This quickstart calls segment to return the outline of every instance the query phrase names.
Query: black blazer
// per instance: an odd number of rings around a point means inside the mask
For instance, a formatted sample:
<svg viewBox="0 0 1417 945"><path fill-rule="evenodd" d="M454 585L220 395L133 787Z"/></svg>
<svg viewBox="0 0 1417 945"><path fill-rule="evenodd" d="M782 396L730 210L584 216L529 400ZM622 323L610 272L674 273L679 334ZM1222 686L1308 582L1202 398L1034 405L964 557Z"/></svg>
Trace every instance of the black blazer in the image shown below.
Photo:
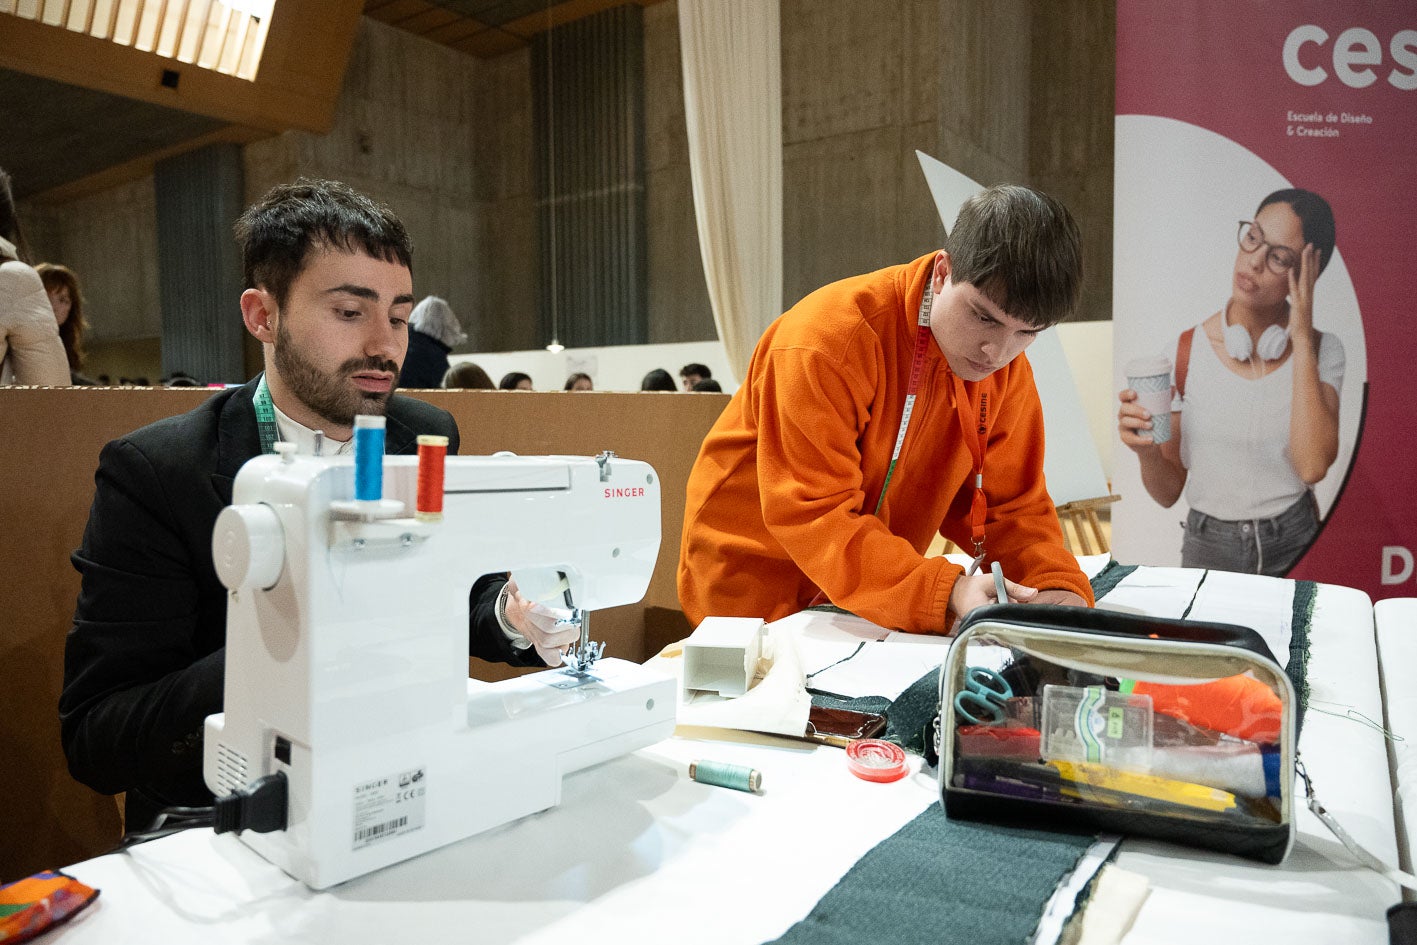
<svg viewBox="0 0 1417 945"><path fill-rule="evenodd" d="M235 475L247 460L261 453L253 402L256 381L218 393L189 413L159 421L104 446L96 475L96 490L83 542L71 559L83 579L73 625L66 641L64 683L59 704L63 745L72 776L103 794L127 791L128 824L135 830L144 830L161 807L173 805L206 805L212 800L202 778L202 738L205 716L222 711L227 596L215 573L210 542L217 515L231 500ZM416 435L426 432L449 437L449 453L458 451L457 424L447 412L417 400L394 396L386 413L386 453L416 453ZM538 664L534 650L515 650L497 625L493 608L505 576L479 579L471 594L470 652L483 658L527 665Z"/></svg>

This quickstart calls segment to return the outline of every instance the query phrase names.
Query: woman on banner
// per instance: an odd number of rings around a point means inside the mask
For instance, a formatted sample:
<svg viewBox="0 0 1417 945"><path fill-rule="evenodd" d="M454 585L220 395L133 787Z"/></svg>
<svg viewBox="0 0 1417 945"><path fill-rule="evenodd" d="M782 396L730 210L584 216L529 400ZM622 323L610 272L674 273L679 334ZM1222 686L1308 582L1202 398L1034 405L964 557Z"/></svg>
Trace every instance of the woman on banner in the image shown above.
<svg viewBox="0 0 1417 945"><path fill-rule="evenodd" d="M1274 191L1261 202L1253 220L1240 221L1231 295L1220 309L1180 335L1176 346L1175 399L1170 412L1170 438L1153 442L1153 415L1138 402L1138 392L1130 387L1120 392L1119 429L1121 441L1138 455L1144 488L1163 507L1171 507L1184 490L1189 507L1182 547L1182 566L1284 576L1318 535L1319 515L1312 487L1324 477L1337 457L1339 442L1339 398L1345 366L1344 348L1337 335L1314 328L1313 289L1333 254L1337 233L1330 205L1317 194L1299 188Z"/></svg>

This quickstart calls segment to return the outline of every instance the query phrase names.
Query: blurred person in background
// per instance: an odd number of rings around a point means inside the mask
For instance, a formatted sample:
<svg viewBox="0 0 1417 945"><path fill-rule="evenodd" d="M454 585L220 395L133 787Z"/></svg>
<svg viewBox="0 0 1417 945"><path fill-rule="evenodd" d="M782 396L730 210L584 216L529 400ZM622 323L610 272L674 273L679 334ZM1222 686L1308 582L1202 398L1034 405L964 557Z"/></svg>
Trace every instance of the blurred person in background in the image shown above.
<svg viewBox="0 0 1417 945"><path fill-rule="evenodd" d="M70 382L69 368L53 311L40 276L28 263L29 254L14 205L9 175L0 168L0 384L67 386Z"/></svg>
<svg viewBox="0 0 1417 945"><path fill-rule="evenodd" d="M704 380L712 379L711 370L705 365L698 363L690 363L681 368L680 375L683 390L692 391L696 389L695 385Z"/></svg>
<svg viewBox="0 0 1417 945"><path fill-rule="evenodd" d="M36 268L46 290L59 330L69 367L71 383L77 386L93 386L97 382L82 373L85 356L83 341L88 324L84 314L84 299L78 278L72 270L62 265L41 262Z"/></svg>
<svg viewBox="0 0 1417 945"><path fill-rule="evenodd" d="M441 387L448 389L470 389L495 390L497 387L485 370L473 362L464 361L450 367L442 379Z"/></svg>
<svg viewBox="0 0 1417 945"><path fill-rule="evenodd" d="M200 381L186 372L178 370L160 379L160 384L164 387L170 388L175 387L198 387L203 386Z"/></svg>
<svg viewBox="0 0 1417 945"><path fill-rule="evenodd" d="M399 381L401 388L438 388L450 367L448 356L452 348L468 340L454 312L446 301L436 296L428 296L416 305L410 316L408 349Z"/></svg>
<svg viewBox="0 0 1417 945"><path fill-rule="evenodd" d="M583 372L576 372L567 377L564 387L564 391L590 391L594 390L592 378L587 374Z"/></svg>
<svg viewBox="0 0 1417 945"><path fill-rule="evenodd" d="M661 368L656 368L647 373L642 380L640 391L661 391L674 392L678 390L671 375L665 370Z"/></svg>
<svg viewBox="0 0 1417 945"><path fill-rule="evenodd" d="M509 372L503 376L498 385L499 390L532 391L533 385L530 376L522 372Z"/></svg>

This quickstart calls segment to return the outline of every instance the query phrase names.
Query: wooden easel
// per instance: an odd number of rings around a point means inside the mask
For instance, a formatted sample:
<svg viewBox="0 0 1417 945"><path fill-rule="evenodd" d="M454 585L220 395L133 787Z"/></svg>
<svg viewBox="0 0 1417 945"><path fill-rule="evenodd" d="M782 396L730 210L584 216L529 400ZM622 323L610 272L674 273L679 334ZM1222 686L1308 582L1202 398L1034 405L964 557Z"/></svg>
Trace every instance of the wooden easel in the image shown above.
<svg viewBox="0 0 1417 945"><path fill-rule="evenodd" d="M1110 551L1110 543L1098 517L1098 509L1120 500L1118 495L1072 501L1056 507L1065 543L1069 550L1078 555L1098 554ZM953 543L937 535L926 556L931 556L948 553L958 553L964 551Z"/></svg>
<svg viewBox="0 0 1417 945"><path fill-rule="evenodd" d="M1080 555L1105 553L1111 549L1098 517L1098 509L1120 500L1120 496L1114 494L1095 498L1076 500L1059 505L1056 509L1063 531L1065 542L1070 550Z"/></svg>

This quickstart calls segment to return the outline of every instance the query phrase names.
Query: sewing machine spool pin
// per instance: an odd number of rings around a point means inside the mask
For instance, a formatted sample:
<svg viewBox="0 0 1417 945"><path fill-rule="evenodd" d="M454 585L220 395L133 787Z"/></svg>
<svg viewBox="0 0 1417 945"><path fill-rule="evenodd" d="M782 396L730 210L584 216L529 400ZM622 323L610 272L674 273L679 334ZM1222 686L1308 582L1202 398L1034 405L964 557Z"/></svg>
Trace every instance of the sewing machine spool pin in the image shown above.
<svg viewBox="0 0 1417 945"><path fill-rule="evenodd" d="M605 450L596 455L595 460L599 468L599 477L602 482L609 481L612 467L609 465L609 461L615 458L616 454L613 451Z"/></svg>

